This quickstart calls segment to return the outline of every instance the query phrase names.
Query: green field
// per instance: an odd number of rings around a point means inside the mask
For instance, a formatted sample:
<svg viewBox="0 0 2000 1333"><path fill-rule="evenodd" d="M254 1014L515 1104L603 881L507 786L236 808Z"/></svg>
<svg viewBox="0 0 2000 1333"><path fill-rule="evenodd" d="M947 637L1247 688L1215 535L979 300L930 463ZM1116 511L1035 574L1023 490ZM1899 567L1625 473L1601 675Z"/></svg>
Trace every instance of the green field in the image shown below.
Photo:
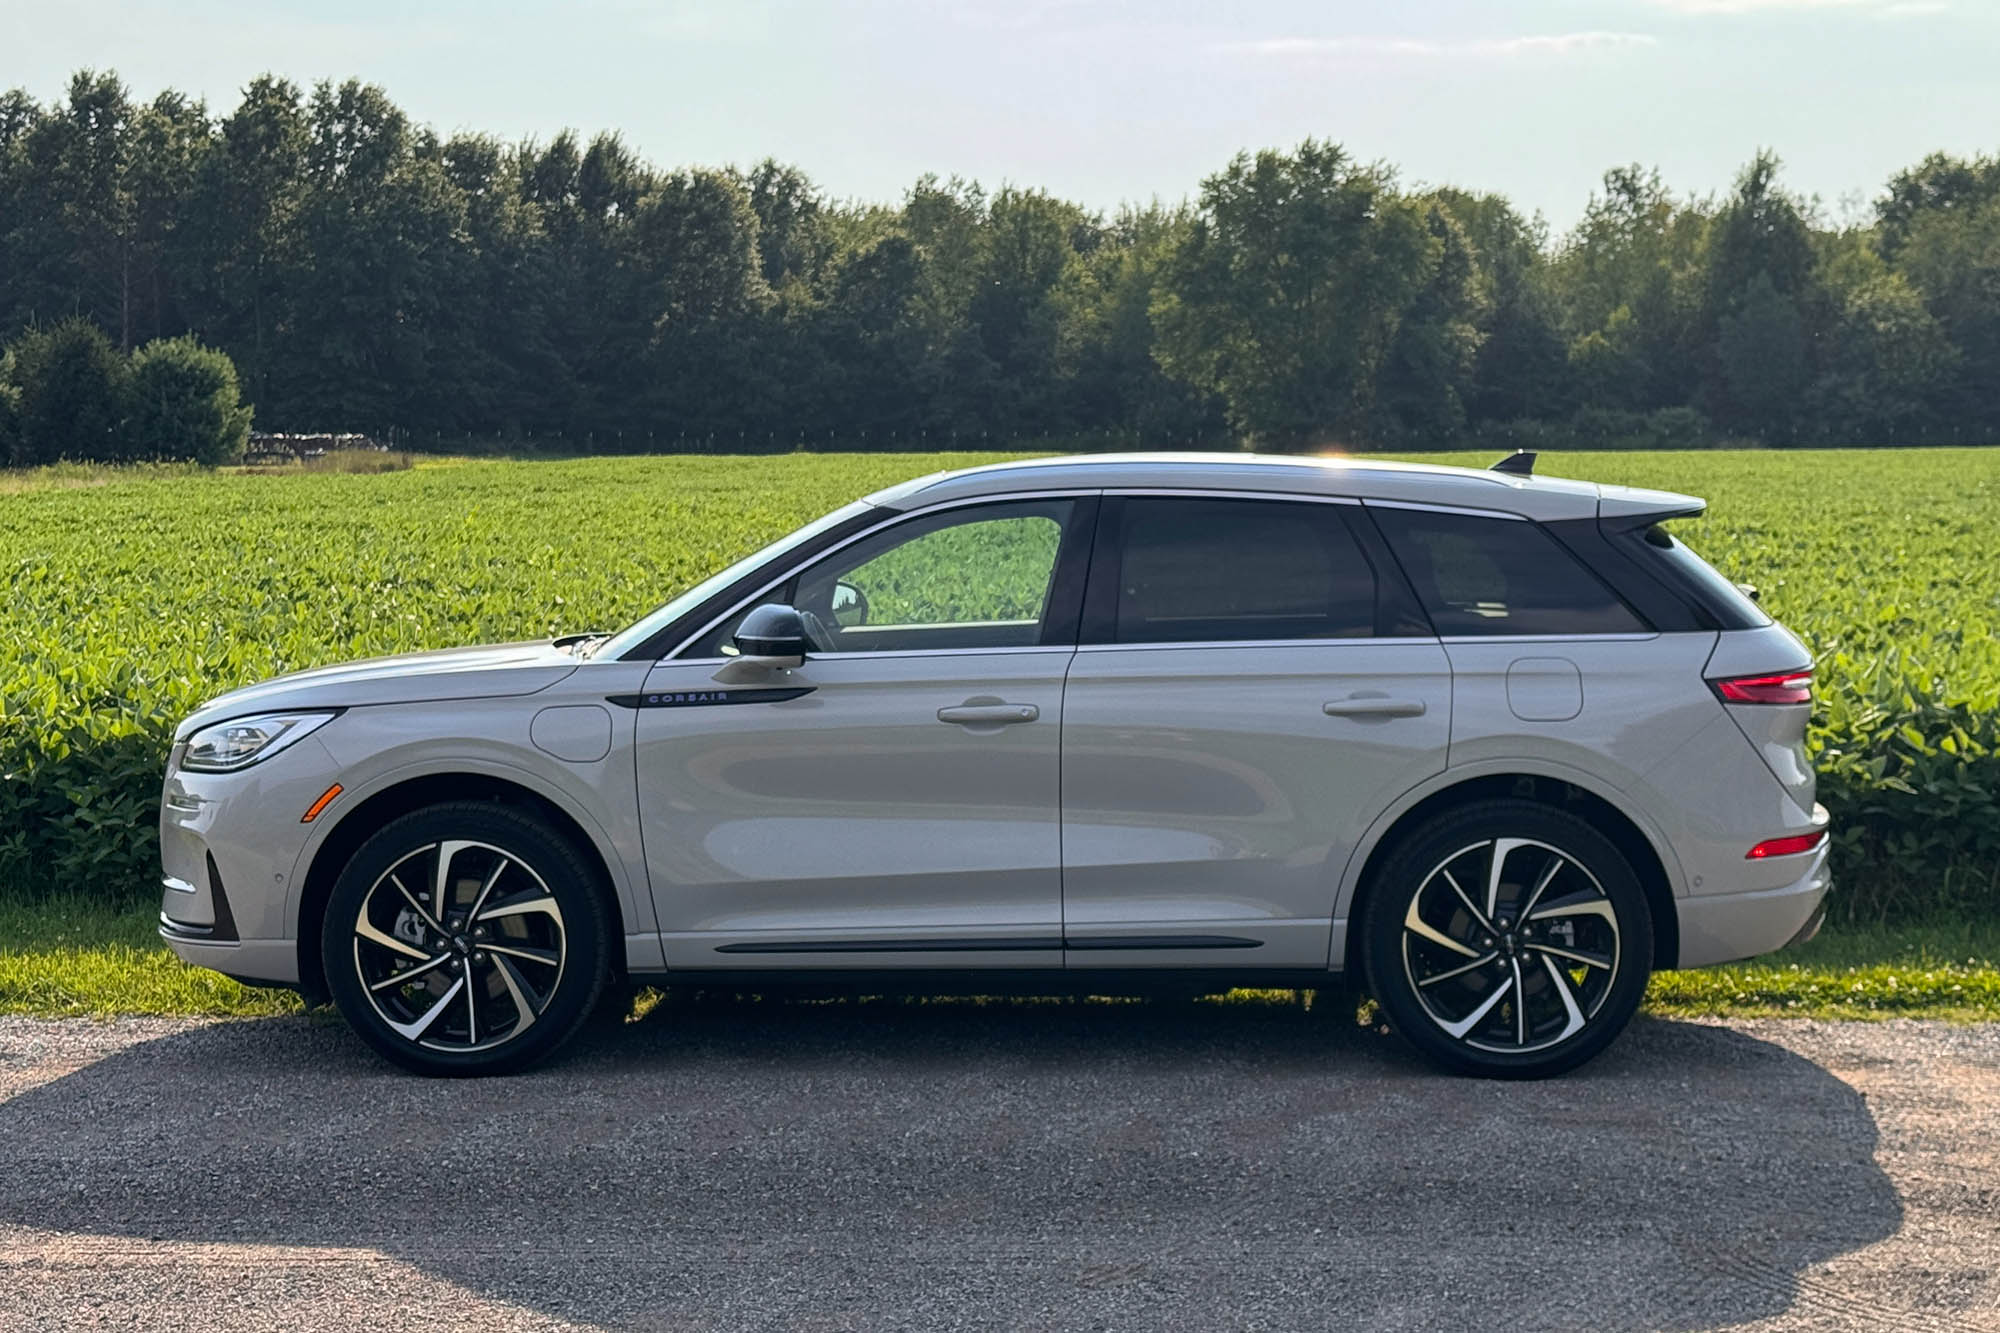
<svg viewBox="0 0 2000 1333"><path fill-rule="evenodd" d="M545 461L438 461L381 475L73 471L0 477L0 898L80 893L118 908L146 901L157 874L152 830L160 769L173 723L213 693L275 673L358 656L618 626L756 546L859 494L923 472L988 460L979 456L643 457ZM1805 636L1820 659L1820 705L1813 738L1838 832L1839 917L1860 922L2000 917L2000 450L1579 454L1543 460L1544 472L1689 491L1709 498L1712 514L1679 531L1730 576L1760 585L1766 607Z"/></svg>

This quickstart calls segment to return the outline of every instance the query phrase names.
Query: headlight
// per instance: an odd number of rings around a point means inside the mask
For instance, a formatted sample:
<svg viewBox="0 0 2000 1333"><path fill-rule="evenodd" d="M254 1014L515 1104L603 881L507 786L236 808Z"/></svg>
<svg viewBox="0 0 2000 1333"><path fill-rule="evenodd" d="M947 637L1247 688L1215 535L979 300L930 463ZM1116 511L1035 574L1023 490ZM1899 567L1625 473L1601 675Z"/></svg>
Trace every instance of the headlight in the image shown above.
<svg viewBox="0 0 2000 1333"><path fill-rule="evenodd" d="M205 772L228 772L242 769L286 748L338 715L334 712L272 713L235 719L202 728L188 738L180 765L183 770Z"/></svg>

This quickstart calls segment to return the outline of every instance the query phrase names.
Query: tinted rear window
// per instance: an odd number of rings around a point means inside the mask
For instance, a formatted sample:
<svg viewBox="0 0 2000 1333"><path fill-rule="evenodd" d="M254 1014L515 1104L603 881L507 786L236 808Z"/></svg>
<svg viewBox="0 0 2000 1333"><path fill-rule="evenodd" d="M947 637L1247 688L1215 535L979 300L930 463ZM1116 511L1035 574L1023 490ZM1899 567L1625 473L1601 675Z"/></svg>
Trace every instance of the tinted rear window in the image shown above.
<svg viewBox="0 0 2000 1333"><path fill-rule="evenodd" d="M1684 587L1728 629L1758 628L1773 622L1736 584L1712 567L1694 551L1658 523L1643 530L1642 538L1650 553L1669 568L1669 579Z"/></svg>
<svg viewBox="0 0 2000 1333"><path fill-rule="evenodd" d="M1439 632L1443 636L1577 635L1646 632L1647 626L1612 591L1541 528L1530 521L1372 506L1371 511Z"/></svg>
<svg viewBox="0 0 2000 1333"><path fill-rule="evenodd" d="M1275 501L1133 497L1124 502L1114 637L1120 643L1210 642L1371 637L1374 631L1376 590L1373 571L1333 505Z"/></svg>

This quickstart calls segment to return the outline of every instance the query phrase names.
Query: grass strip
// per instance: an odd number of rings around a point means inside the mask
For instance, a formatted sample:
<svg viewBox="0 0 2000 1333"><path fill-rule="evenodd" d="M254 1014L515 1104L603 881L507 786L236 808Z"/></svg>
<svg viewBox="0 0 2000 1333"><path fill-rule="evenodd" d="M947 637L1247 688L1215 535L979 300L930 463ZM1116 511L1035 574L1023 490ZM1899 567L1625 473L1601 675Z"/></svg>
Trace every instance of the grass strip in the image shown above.
<svg viewBox="0 0 2000 1333"><path fill-rule="evenodd" d="M1919 1017L1966 1021L2000 1020L2000 922L1946 921L1893 927L1831 927L1806 945L1750 962L1655 976L1648 993L1647 1010L1661 1016L1860 1018ZM48 1017L140 1015L257 1016L299 1011L299 999L286 992L257 989L179 962L159 943L155 916L147 909L113 908L83 900L57 898L31 902L0 901L0 1013ZM1291 992L1238 991L1229 999L1291 1001Z"/></svg>

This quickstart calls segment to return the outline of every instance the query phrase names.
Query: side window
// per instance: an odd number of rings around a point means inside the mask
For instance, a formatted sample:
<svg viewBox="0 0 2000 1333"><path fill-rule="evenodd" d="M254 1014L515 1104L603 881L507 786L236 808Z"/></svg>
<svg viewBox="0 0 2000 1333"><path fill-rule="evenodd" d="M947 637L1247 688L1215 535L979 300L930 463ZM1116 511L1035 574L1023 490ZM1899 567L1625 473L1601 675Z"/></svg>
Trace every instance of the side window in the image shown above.
<svg viewBox="0 0 2000 1333"><path fill-rule="evenodd" d="M1142 497L1123 501L1112 639L1120 643L1209 642L1370 637L1374 634L1376 594L1374 573L1334 505L1200 498Z"/></svg>
<svg viewBox="0 0 2000 1333"><path fill-rule="evenodd" d="M1438 634L1446 636L1570 635L1645 632L1647 626L1603 583L1538 525L1525 521L1371 505L1372 514L1428 612Z"/></svg>
<svg viewBox="0 0 2000 1333"><path fill-rule="evenodd" d="M1063 500L1003 503L953 510L900 523L832 553L803 571L765 600L788 600L806 614L819 652L906 651L1029 646L1040 644L1058 558L1075 501ZM727 655L740 612L693 647L691 656Z"/></svg>

